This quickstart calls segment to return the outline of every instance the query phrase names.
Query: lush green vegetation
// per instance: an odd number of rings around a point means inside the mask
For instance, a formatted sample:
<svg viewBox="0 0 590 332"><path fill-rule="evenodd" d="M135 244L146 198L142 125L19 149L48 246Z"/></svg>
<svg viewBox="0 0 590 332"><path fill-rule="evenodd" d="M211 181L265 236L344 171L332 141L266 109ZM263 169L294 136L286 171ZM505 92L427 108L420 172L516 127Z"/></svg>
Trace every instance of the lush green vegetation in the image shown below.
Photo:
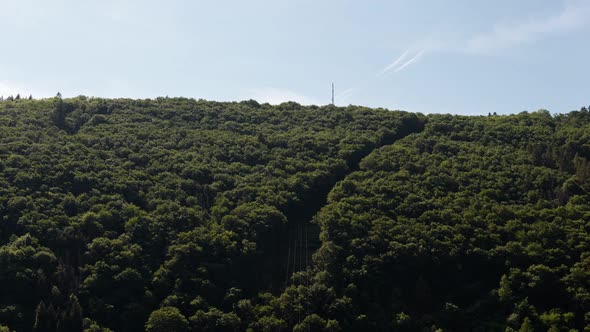
<svg viewBox="0 0 590 332"><path fill-rule="evenodd" d="M278 331L356 331L365 330L430 331L583 331L590 321L590 114L586 109L555 117L544 111L507 116L471 117L417 114L353 107L304 107L292 102L274 106L254 102L222 103L180 98L148 100L77 98L63 100L59 97L46 100L7 99L0 103L0 325L16 331Z"/></svg>
<svg viewBox="0 0 590 332"><path fill-rule="evenodd" d="M590 322L590 247L588 234L590 223L590 112L584 110L553 118L545 111L508 116L472 117L432 115L425 130L374 152L361 162L361 169L340 182L330 194L329 203L316 218L322 228L322 247L316 255L316 285L329 288L333 297L324 308L327 318L336 319L344 329L398 330L489 331L582 331ZM334 310L335 303L346 304L340 313Z"/></svg>
<svg viewBox="0 0 590 332"><path fill-rule="evenodd" d="M46 331L56 328L74 330L82 317L86 318L85 327L103 327L118 331L142 330L152 312L162 306L175 307L187 317L191 326L220 326L227 329L243 329L258 320L239 313L236 306L263 293L279 293L287 278L289 250L287 239L293 228L320 207L331 187L377 146L391 143L397 138L422 129L424 119L413 114L360 108L308 107L287 103L274 107L253 102L220 103L183 99L131 100L80 99L8 100L0 103L0 237L2 244L0 251L0 322L14 329Z"/></svg>

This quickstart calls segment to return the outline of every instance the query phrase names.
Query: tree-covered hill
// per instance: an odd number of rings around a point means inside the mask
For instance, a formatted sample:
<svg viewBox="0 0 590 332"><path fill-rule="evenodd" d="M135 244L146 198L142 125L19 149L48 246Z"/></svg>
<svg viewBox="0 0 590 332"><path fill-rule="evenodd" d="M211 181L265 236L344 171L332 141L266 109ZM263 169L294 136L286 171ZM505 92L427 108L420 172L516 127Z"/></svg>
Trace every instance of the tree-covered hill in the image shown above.
<svg viewBox="0 0 590 332"><path fill-rule="evenodd" d="M375 148L422 129L425 118L414 114L362 108L306 107L289 102L276 107L250 101L239 103L217 103L188 99L108 100L81 97L73 99L9 100L0 103L0 282L0 322L15 330L78 330L83 316L89 324L119 331L142 330L151 312L163 305L178 308L194 328L203 324L203 314L218 313L224 329L245 329L254 319L241 316L234 308L238 302L254 298L261 292L279 292L292 269L287 261L294 256L286 239L320 207L331 187L355 167L361 159Z"/></svg>
<svg viewBox="0 0 590 332"><path fill-rule="evenodd" d="M590 113L584 110L554 117L545 111L508 116L473 117L430 115L425 130L377 150L361 161L359 171L351 174L330 193L329 201L316 218L322 229L322 246L315 256L314 286L330 290L331 299L320 309L327 319L335 319L344 330L462 331L587 331L590 321Z"/></svg>
<svg viewBox="0 0 590 332"><path fill-rule="evenodd" d="M17 331L299 331L583 331L590 320L590 114L586 109L555 117L544 111L507 116L473 117L417 114L359 107L303 106L291 102L275 106L255 102L223 103L181 98L142 99L55 98L43 100L10 99L0 103L0 324Z"/></svg>

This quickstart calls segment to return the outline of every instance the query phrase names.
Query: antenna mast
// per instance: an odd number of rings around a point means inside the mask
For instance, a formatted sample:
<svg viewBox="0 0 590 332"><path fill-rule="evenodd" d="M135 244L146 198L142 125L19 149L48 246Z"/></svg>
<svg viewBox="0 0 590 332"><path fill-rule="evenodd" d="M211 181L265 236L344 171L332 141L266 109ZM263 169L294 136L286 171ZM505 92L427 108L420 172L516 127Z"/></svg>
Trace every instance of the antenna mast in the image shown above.
<svg viewBox="0 0 590 332"><path fill-rule="evenodd" d="M332 81L332 94L331 103L332 105L336 104L334 102L334 84Z"/></svg>

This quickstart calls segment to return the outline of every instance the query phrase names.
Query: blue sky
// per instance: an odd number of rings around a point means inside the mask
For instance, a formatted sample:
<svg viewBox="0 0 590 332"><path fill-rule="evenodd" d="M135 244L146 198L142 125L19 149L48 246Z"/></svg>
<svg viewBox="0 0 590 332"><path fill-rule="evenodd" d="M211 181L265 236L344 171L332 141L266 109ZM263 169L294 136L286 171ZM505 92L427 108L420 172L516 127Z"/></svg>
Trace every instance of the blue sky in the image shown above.
<svg viewBox="0 0 590 332"><path fill-rule="evenodd" d="M329 104L331 81L336 84L336 104L342 105L354 104L427 113L484 114L490 112L515 113L543 108L555 113L573 110L590 103L590 0L400 1L297 0L185 1L78 0L74 1L0 0L0 95L21 94L43 97L54 96L59 90L65 97L83 94L88 96L150 98L169 95L219 100L253 99L274 103L291 100L306 104Z"/></svg>

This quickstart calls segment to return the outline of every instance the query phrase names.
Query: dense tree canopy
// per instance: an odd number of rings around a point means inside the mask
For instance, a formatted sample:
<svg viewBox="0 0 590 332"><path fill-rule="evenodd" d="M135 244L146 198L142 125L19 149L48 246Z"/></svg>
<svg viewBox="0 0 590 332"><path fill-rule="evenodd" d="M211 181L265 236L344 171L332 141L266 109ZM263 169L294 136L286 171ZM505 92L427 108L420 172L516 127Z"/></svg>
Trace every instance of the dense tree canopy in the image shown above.
<svg viewBox="0 0 590 332"><path fill-rule="evenodd" d="M329 201L316 218L322 229L322 246L316 254L315 287L326 287L332 297L323 307L325 319L336 319L344 329L401 330L488 331L525 330L528 325L536 331L569 331L590 325L589 278L590 183L588 164L590 157L590 114L584 110L554 117L544 111L508 116L470 117L430 115L425 130L377 150L361 161L359 170L337 184L330 194ZM346 311L334 310L335 303L346 303Z"/></svg>
<svg viewBox="0 0 590 332"><path fill-rule="evenodd" d="M81 97L64 100L60 96L46 100L9 99L0 103L0 258L0 277L3 282L0 297L0 322L18 330L62 329L67 320L78 314L88 329L108 328L118 331L143 329L150 314L160 307L176 307L195 326L223 326L241 329L253 322L234 313L234 306L255 297L261 292L278 293L288 275L289 265L284 262L290 249L283 239L295 225L318 209L331 187L357 165L359 160L374 149L423 127L424 118L414 114L362 108L303 107L295 103L286 103L275 107L250 101L238 103L217 103L190 99L112 100ZM81 314L72 311L71 295Z"/></svg>
<svg viewBox="0 0 590 332"><path fill-rule="evenodd" d="M0 328L22 331L243 331L352 331L363 330L430 331L583 331L590 322L590 117L588 110L553 116L544 111L507 116L473 117L417 114L359 107L305 106L290 102L275 106L253 102L223 103L181 98L144 99L57 98L39 100L9 98L0 102Z"/></svg>

